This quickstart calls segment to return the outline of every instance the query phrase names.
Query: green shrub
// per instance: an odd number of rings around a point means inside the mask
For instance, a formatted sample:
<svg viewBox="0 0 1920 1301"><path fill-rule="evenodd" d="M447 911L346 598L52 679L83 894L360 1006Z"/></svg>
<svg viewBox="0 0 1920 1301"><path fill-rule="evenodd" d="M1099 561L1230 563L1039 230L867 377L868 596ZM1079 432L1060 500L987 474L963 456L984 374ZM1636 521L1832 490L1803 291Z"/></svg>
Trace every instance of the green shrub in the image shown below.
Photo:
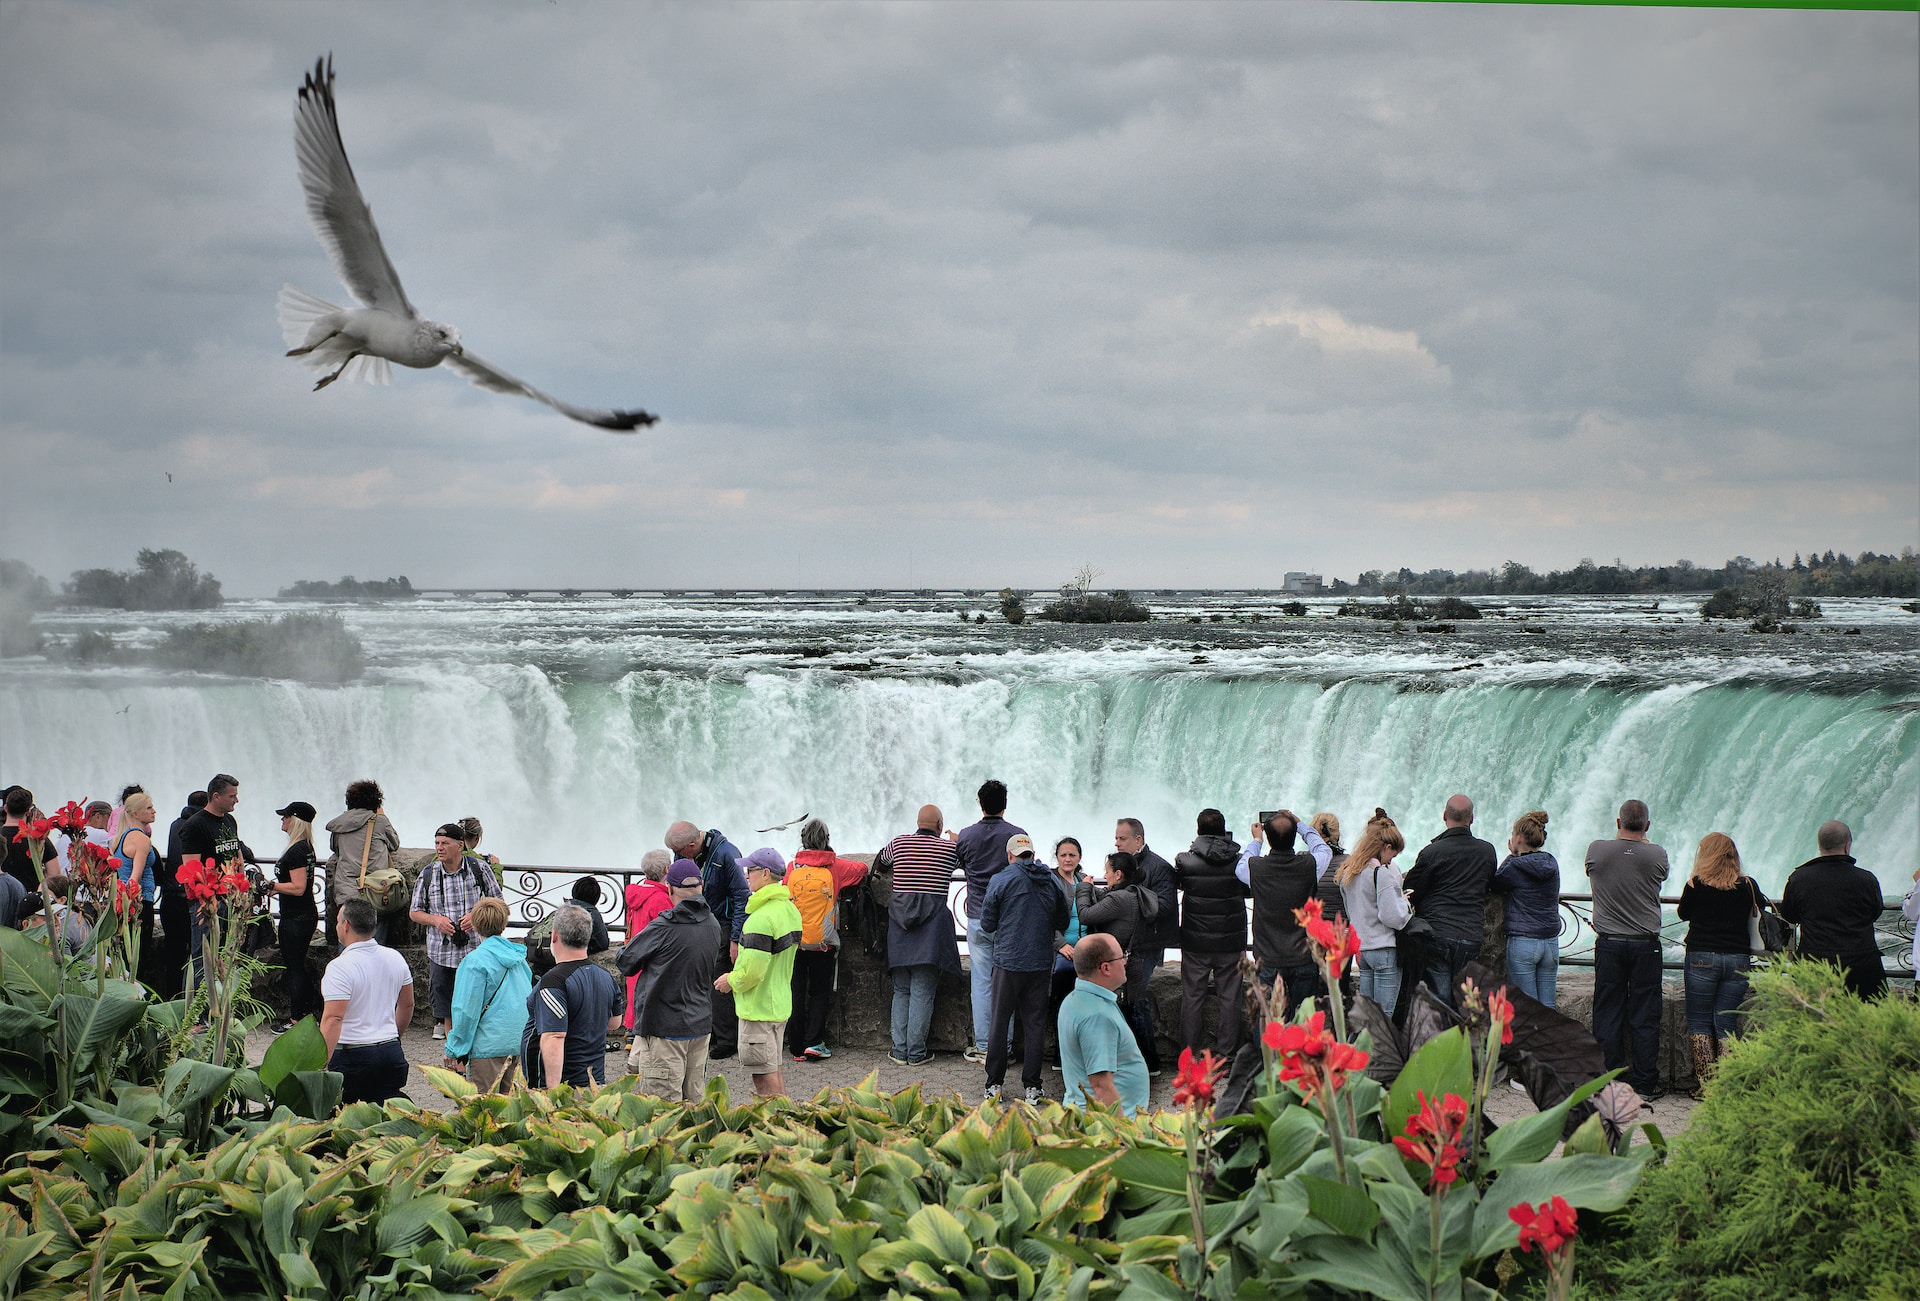
<svg viewBox="0 0 1920 1301"><path fill-rule="evenodd" d="M1625 1232L1581 1258L1581 1277L1588 1295L1667 1301L1725 1301L1860 1298L1883 1301L1920 1296L1920 1007L1898 996L1867 1004L1846 993L1835 970L1825 964L1794 963L1755 975L1750 1032L1723 1058L1686 1132L1673 1143L1669 1162L1649 1174L1624 1215Z"/></svg>
<svg viewBox="0 0 1920 1301"><path fill-rule="evenodd" d="M1111 593L1089 593L1064 597L1048 604L1037 613L1036 618L1050 621L1083 624L1146 622L1152 618L1149 608L1133 600L1129 592L1116 591Z"/></svg>

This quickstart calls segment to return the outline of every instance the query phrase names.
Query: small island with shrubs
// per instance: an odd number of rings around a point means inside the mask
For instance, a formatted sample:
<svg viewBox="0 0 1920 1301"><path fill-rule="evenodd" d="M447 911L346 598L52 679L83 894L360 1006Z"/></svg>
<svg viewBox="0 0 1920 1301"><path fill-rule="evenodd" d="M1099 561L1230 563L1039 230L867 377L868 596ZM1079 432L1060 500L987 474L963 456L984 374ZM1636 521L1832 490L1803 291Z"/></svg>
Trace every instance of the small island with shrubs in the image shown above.
<svg viewBox="0 0 1920 1301"><path fill-rule="evenodd" d="M406 575L381 580L359 580L349 574L334 582L322 580L300 580L279 591L277 599L344 602L411 599L417 595Z"/></svg>
<svg viewBox="0 0 1920 1301"><path fill-rule="evenodd" d="M1101 572L1089 564L1082 567L1067 584L1063 585L1059 597L1036 612L1035 618L1054 622L1084 624L1138 623L1151 621L1152 616L1150 609L1132 598L1127 590L1095 591L1093 587Z"/></svg>

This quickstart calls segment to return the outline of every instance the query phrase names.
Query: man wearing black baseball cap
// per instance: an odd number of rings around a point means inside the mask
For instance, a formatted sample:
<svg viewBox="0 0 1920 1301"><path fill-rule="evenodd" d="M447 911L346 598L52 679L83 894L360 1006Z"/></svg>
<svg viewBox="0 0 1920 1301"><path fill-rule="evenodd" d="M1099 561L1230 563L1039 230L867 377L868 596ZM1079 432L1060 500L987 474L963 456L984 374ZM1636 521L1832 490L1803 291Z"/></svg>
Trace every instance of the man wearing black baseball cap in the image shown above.
<svg viewBox="0 0 1920 1301"><path fill-rule="evenodd" d="M287 1016L272 1027L279 1034L310 1013L317 1017L323 1007L307 965L307 951L319 923L312 890L316 854L313 838L314 806L304 801L294 801L276 811L288 841L276 864L273 892L279 906L278 947L284 967L288 1009Z"/></svg>
<svg viewBox="0 0 1920 1301"><path fill-rule="evenodd" d="M416 882L411 904L411 919L427 930L429 989L435 1022L433 1039L443 1039L450 1024L453 993L457 968L470 949L474 936L469 927L469 913L481 897L503 898L502 890L486 862L466 853L465 830L458 822L449 822L436 829L434 844L437 861L424 868Z"/></svg>

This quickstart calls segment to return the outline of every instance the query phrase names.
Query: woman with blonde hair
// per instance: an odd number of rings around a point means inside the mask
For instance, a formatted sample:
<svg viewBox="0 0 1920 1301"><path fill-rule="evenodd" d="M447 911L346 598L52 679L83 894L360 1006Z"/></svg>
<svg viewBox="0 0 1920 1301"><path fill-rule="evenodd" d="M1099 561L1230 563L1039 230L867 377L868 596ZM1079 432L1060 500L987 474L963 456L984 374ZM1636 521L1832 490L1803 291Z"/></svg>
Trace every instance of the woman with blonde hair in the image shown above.
<svg viewBox="0 0 1920 1301"><path fill-rule="evenodd" d="M1547 1007L1556 1007L1558 948L1561 927L1559 914L1560 870L1556 858L1543 848L1547 835L1548 813L1535 809L1514 822L1508 845L1508 855L1498 868L1491 884L1493 892L1505 895L1508 978L1514 987Z"/></svg>
<svg viewBox="0 0 1920 1301"><path fill-rule="evenodd" d="M1693 1096L1698 1097L1721 1049L1717 1041L1732 1037L1739 1029L1738 1010L1747 996L1751 945L1749 923L1767 902L1754 880L1744 874L1736 842L1723 833L1710 832L1699 842L1693 872L1682 888L1677 914L1690 925L1686 936L1685 1005L1696 1074Z"/></svg>
<svg viewBox="0 0 1920 1301"><path fill-rule="evenodd" d="M309 802L295 801L276 811L288 840L277 862L273 890L279 906L278 946L285 972L288 1012L286 1019L275 1023L274 1033L284 1033L292 1024L311 1013L317 1018L324 1008L307 964L307 953L318 926L318 911L312 892L314 869L318 860L312 828L318 812Z"/></svg>
<svg viewBox="0 0 1920 1301"><path fill-rule="evenodd" d="M1362 948L1354 966L1354 992L1369 998L1391 1017L1398 1003L1402 982L1397 953L1397 934L1412 917L1412 909L1404 891L1401 872L1393 866L1394 857L1405 848L1404 836L1384 809L1377 808L1340 870L1339 880L1346 916Z"/></svg>

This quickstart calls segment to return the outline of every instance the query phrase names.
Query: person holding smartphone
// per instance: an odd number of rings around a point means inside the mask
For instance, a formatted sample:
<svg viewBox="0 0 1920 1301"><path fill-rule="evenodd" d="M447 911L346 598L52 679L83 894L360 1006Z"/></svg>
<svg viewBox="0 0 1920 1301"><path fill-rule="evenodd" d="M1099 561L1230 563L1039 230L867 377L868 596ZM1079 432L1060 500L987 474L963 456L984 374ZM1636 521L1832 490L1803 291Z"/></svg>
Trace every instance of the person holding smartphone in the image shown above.
<svg viewBox="0 0 1920 1301"><path fill-rule="evenodd" d="M496 878L486 862L467 853L463 826L452 821L437 828L434 841L436 861L423 870L414 888L410 917L427 931L429 994L435 1021L432 1038L443 1041L449 1028L458 966L472 948L471 912L481 898L503 898Z"/></svg>

